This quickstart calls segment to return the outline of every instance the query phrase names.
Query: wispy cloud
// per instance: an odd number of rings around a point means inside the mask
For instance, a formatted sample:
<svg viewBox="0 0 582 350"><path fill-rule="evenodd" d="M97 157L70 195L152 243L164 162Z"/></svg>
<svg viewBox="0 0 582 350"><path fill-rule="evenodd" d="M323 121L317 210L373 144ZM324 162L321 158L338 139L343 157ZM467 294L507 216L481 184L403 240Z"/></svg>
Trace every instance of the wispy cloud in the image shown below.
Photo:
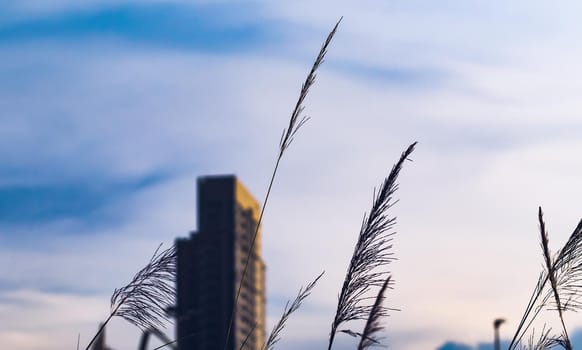
<svg viewBox="0 0 582 350"><path fill-rule="evenodd" d="M288 154L264 222L263 248L268 267L269 314L276 318L289 294L323 269L328 272L286 333L281 347L296 348L324 342L336 296L365 208L369 207L371 192L406 143L421 141L413 164L402 178L396 239L395 288L388 296L391 304L404 310L390 317L386 342L400 349L435 348L447 338L474 344L490 338L490 321L503 313L510 321L517 318L538 266L535 209L543 203L557 241L565 237L579 217L580 132L580 48L575 45L578 32L570 15L558 22L557 7L534 2L430 4L420 1L350 3L258 2L213 5L184 2L81 2L65 0L34 8L22 2L3 2L0 30L0 265L13 267L0 273L0 340L17 349L36 349L69 336L74 347L77 331L93 332L113 288L124 284L147 259L160 241L169 242L195 228L195 176L211 173L237 173L258 198L263 193L279 137L304 74L329 26L342 14L347 15L306 106L311 119ZM118 324L112 330L112 345L132 344L139 335L121 332ZM47 315L59 318L58 308L64 308L67 321L46 322ZM22 320L12 323L3 321L21 310ZM562 10L575 14L578 5L567 3ZM36 320L33 326L24 327L24 318Z"/></svg>
<svg viewBox="0 0 582 350"><path fill-rule="evenodd" d="M110 4L103 6L71 10L13 22L0 23L0 44L47 40L73 41L86 40L118 40L140 45L169 48L182 48L217 52L226 51L248 50L274 40L276 36L276 24L258 20L250 21L241 20L246 14L252 13L255 6L247 4L202 4L138 2L132 3Z"/></svg>
<svg viewBox="0 0 582 350"><path fill-rule="evenodd" d="M42 223L70 219L88 221L93 225L99 226L116 219L119 220L124 213L105 213L103 210L109 203L154 185L163 180L161 176L153 176L122 183L100 183L96 182L81 184L70 183L50 185L10 186L0 187L0 225L12 225L25 224L31 226Z"/></svg>

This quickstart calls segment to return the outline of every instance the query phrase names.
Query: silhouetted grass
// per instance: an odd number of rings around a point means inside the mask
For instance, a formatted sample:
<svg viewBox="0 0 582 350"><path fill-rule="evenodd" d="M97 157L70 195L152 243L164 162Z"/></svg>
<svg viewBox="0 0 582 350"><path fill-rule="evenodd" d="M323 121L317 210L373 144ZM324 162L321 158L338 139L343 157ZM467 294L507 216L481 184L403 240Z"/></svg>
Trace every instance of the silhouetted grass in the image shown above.
<svg viewBox="0 0 582 350"><path fill-rule="evenodd" d="M245 266L238 286L234 304L237 305L240 296L242 285L247 273L251 255L253 251L258 233L262 220L279 166L285 152L289 147L293 141L299 129L306 123L309 118L302 115L304 108L304 102L311 87L315 82L317 70L323 62L329 46L333 38L342 19L340 18L328 35L321 48L301 89L300 94L290 118L288 126L283 130L279 146L279 150L275 165L269 183L266 194L261 207L261 211L252 237L249 251L245 260ZM233 308L230 318L227 333L225 337L224 349L226 349L230 335L234 318L235 308Z"/></svg>
<svg viewBox="0 0 582 350"><path fill-rule="evenodd" d="M549 349L553 348L557 346L564 346L563 342L558 338L552 335L551 328L547 327L544 325L538 337L534 329L531 333L526 344L521 344L519 347L520 350L542 350Z"/></svg>
<svg viewBox="0 0 582 350"><path fill-rule="evenodd" d="M380 343L380 338L376 335L384 329L381 319L387 316L387 310L383 305L386 291L391 281L391 276L388 276L379 291L376 298L363 331L361 337L358 347L358 350L363 350Z"/></svg>
<svg viewBox="0 0 582 350"><path fill-rule="evenodd" d="M529 337L528 348L543 349L560 346L568 350L572 349L564 319L564 311L574 311L582 309L580 298L582 294L582 219L578 224L563 248L553 258L549 246L549 240L541 206L538 210L538 220L540 229L541 245L544 261L544 269L541 273L515 333L509 346L509 350L525 348L522 344L522 339L543 310L551 308L557 312L562 328L562 333L558 335L550 335L550 329L544 326L541 336L537 339L537 343L532 343L534 337Z"/></svg>
<svg viewBox="0 0 582 350"><path fill-rule="evenodd" d="M110 301L111 309L110 314L100 327L85 349L88 350L102 332L113 317L121 317L144 331L151 328L163 327L168 318L166 310L175 304L176 291L174 286L176 278L176 251L174 245L158 254L160 246L155 252L150 260L133 278L127 285L114 291Z"/></svg>
<svg viewBox="0 0 582 350"><path fill-rule="evenodd" d="M408 147L402 154L399 160L394 166L379 188L378 192L374 191L372 207L368 216L364 216L357 242L339 295L337 309L331 327L328 350L332 348L335 337L338 331L353 335L359 333L349 329L339 329L344 324L351 321L369 319L374 305L370 305L368 294L371 288L382 286L387 277L385 272L378 269L391 262L394 258L390 250L393 232L392 230L395 224L396 218L388 216L387 211L394 203L393 196L398 187L397 179L404 162L414 150L416 142Z"/></svg>
<svg viewBox="0 0 582 350"><path fill-rule="evenodd" d="M328 350L332 349L338 332L359 337L358 350L363 350L381 343L380 333L383 329L382 321L392 309L384 306L387 290L391 287L392 277L384 268L395 259L391 250L396 218L387 213L396 202L394 195L398 187L397 180L404 163L415 149L416 141L405 150L373 196L372 206L368 215L364 215L356 243L339 293L336 311L332 321L328 342ZM538 211L538 217L544 266L508 349L538 350L562 347L568 350L572 349L564 318L564 312L582 310L582 219L564 246L557 254L552 255L541 206ZM167 308L175 304L176 250L172 247L160 253L156 251L146 266L136 274L128 285L115 290L111 298L110 314L85 349L90 348L112 318L116 316L124 318L144 331L155 332L168 321ZM309 119L303 115L305 100L316 79L317 72L324 60L329 46L341 21L341 17L326 38L302 86L287 126L283 130L279 144L276 160L262 205L242 274L234 300L235 306L232 311L224 341L224 349L227 345L243 283L247 274L250 259L281 160L297 134ZM281 338L281 333L291 315L298 310L324 273L300 290L295 299L286 305L278 322L260 350L273 350ZM554 334L551 328L544 326L539 334L530 329L542 311L549 308L556 311L561 324L561 334ZM361 331L345 328L353 321L366 321ZM240 348L242 349L256 327L266 326L255 323ZM173 339L155 349L160 349L178 341ZM369 295L376 291L375 299Z"/></svg>
<svg viewBox="0 0 582 350"><path fill-rule="evenodd" d="M547 276L548 274L551 289L550 290L554 298L556 307L562 327L564 346L568 350L572 349L571 343L568 335L563 316L563 307L558 290L557 284L554 263L553 265L549 245L549 240L547 232L545 228L545 223L543 219L542 207L539 207L538 216L541 238L541 245L543 252Z"/></svg>
<svg viewBox="0 0 582 350"><path fill-rule="evenodd" d="M291 304L289 304L289 300L286 304L283 313L281 317L277 323L273 328L266 342L261 349L264 350L273 350L275 345L280 339L280 334L285 326L285 324L292 313L298 310L304 300L308 297L318 281L322 277L324 273L323 272L311 282L304 288L300 288L298 294Z"/></svg>
<svg viewBox="0 0 582 350"><path fill-rule="evenodd" d="M383 306L386 291L391 283L391 276L386 276L387 272L378 270L394 259L390 250L395 218L387 216L386 211L394 204L393 195L397 188L396 180L404 162L413 151L416 143L412 143L403 153L375 194L369 217L365 215L339 298L337 311L333 321L329 342L329 350L338 331L362 337L358 349L364 349L379 343L377 334L382 328L381 321L389 309ZM175 302L175 288L172 284L176 276L176 253L173 247L158 255L157 251L149 262L134 278L127 286L115 290L111 299L111 313L87 347L88 350L113 316L120 316L145 331L155 330L167 320L166 309ZM245 278L255 242L281 159L293 141L299 129L310 119L303 115L304 102L311 87L315 82L317 70L323 62L329 46L341 21L341 17L326 38L303 85L287 126L283 131L275 164L263 203L235 299L235 306L240 296L241 286ZM280 319L262 348L264 350L273 350L288 319L302 304L323 274L301 290L291 304L287 304ZM337 327L354 320L367 320L363 332L355 332L347 329L341 330ZM225 341L225 348L229 338L236 308L233 308ZM380 287L372 305L367 301L372 299L367 295L375 287ZM155 349L160 349L178 341L172 340ZM265 326L255 324L253 330L258 326Z"/></svg>

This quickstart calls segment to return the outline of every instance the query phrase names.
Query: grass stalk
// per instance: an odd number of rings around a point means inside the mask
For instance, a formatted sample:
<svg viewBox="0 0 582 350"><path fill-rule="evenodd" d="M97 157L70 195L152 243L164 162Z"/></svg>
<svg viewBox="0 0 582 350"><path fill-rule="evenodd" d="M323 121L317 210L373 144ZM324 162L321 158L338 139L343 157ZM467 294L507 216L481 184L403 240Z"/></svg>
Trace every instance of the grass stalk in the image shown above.
<svg viewBox="0 0 582 350"><path fill-rule="evenodd" d="M582 304L579 299L582 295L582 219L578 224L563 247L558 252L555 259L551 259L548 236L545 227L542 210L538 207L538 221L540 226L541 244L544 256L544 270L540 273L538 280L508 349L512 350L522 348L521 341L539 314L552 303L558 312L563 330L561 337L551 337L553 344L561 345L568 350L572 348L563 318L563 311L582 309ZM549 281L550 287L547 287Z"/></svg>
<svg viewBox="0 0 582 350"><path fill-rule="evenodd" d="M281 137L277 159L269 183L268 188L261 207L261 211L258 220L251 242L249 251L246 258L242 275L238 286L236 295L228 326L223 349L226 350L232 329L237 304L240 297L243 282L247 274L250 258L253 251L258 233L278 169L281 161L285 152L291 144L298 131L309 119L302 115L304 108L303 104L311 86L315 83L316 75L317 70L323 62L329 46L334 36L341 21L341 17L328 35L317 56L305 81L302 86L299 96L294 109L291 115L288 126L284 129Z"/></svg>
<svg viewBox="0 0 582 350"><path fill-rule="evenodd" d="M386 281L385 274L377 269L393 261L391 250L391 242L396 218L387 216L387 210L391 208L394 203L393 196L398 187L397 179L405 161L414 150L417 142L413 142L403 153L381 185L378 192L374 191L373 202L369 215L364 217L356 245L339 295L336 313L332 322L328 346L328 350L332 348L337 331L355 335L359 334L351 330L340 330L341 326L347 322L357 320L366 320L372 311L373 305L369 305L367 294L372 287L380 287Z"/></svg>
<svg viewBox="0 0 582 350"><path fill-rule="evenodd" d="M115 290L111 298L111 310L109 315L99 328L97 332L84 350L89 350L91 346L103 331L111 319L116 316L121 317L143 330L163 325L168 319L165 309L175 303L175 289L173 285L176 277L176 251L174 246L158 254L161 244L156 250L147 265L136 274L128 285Z"/></svg>
<svg viewBox="0 0 582 350"><path fill-rule="evenodd" d="M284 328L287 321L291 314L295 312L300 307L303 302L310 294L312 290L315 286L324 273L324 271L304 288L300 288L297 297L291 303L287 302L282 315L278 322L274 327L265 343L261 348L261 350L273 350L275 345L280 339L280 333Z"/></svg>
<svg viewBox="0 0 582 350"><path fill-rule="evenodd" d="M390 284L391 280L391 276L388 276L378 293L363 331L361 337L358 347L358 350L363 350L375 345L379 344L380 340L376 335L378 333L384 328L381 323L381 319L387 315L387 309L383 305L386 291Z"/></svg>
<svg viewBox="0 0 582 350"><path fill-rule="evenodd" d="M541 239L541 245L543 252L545 265L551 288L552 293L556 304L556 309L558 313L562 328L564 339L565 348L568 350L572 350L571 342L568 335L563 316L563 311L557 284L555 272L555 267L552 261L549 245L549 240L543 217L542 207L539 207L538 216Z"/></svg>

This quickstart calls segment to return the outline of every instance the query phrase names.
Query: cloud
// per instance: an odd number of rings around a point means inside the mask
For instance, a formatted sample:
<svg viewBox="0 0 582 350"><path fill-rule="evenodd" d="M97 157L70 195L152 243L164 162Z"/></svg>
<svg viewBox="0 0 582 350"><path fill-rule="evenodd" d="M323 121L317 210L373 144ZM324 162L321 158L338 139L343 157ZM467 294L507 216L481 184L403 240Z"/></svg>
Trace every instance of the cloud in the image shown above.
<svg viewBox="0 0 582 350"><path fill-rule="evenodd" d="M398 218L395 252L399 259L390 267L397 283L386 302L402 310L389 317L387 341L401 349L435 348L446 338L476 344L490 338L490 320L503 315L513 327L537 277L539 262L535 209L543 203L554 243L564 241L577 220L580 121L578 47L561 41L563 32L544 17L547 8L520 3L516 5L460 4L450 7L402 2L365 6L334 3L325 10L303 2L192 6L180 4L75 5L64 0L59 8L40 10L1 26L0 65L0 191L4 221L0 229L0 265L13 267L0 275L5 320L17 309L36 322L31 329L5 331L0 337L15 348L43 348L44 344L70 338L73 347L78 329L89 335L107 311L111 289L124 284L147 260L160 241L169 242L195 228L195 177L202 174L237 173L259 200L264 193L280 135L311 61L330 25L343 13L347 14L306 104L306 114L312 117L285 156L264 221L263 248L268 267L268 319L273 320L297 289L325 269L327 274L286 329L288 349L325 343L337 296L364 212L369 209L372 193L403 148L415 139L421 143L403 172L394 213ZM48 324L46 315L58 315L59 306L70 312L87 309L86 319ZM111 328L111 346L133 345L138 334L123 335L122 322ZM199 19L200 14L214 14L213 19ZM153 15L159 9L166 19ZM233 18L240 9L243 19Z"/></svg>
<svg viewBox="0 0 582 350"><path fill-rule="evenodd" d="M92 39L104 40L108 39L126 41L136 44L158 46L169 48L175 47L209 51L233 51L260 46L274 38L276 27L272 24L267 27L267 23L256 21L248 21L249 16L243 14L252 13L253 6L238 4L208 4L146 3L125 3L71 10L4 24L0 28L0 44L47 40L57 40L74 41Z"/></svg>
<svg viewBox="0 0 582 350"><path fill-rule="evenodd" d="M96 182L81 184L68 183L52 185L8 186L0 187L0 225L12 225L25 224L31 226L45 222L67 220L89 221L93 225L111 224L111 220L120 220L124 214L120 212L103 212L109 202L117 201L128 195L154 185L158 182L163 181L163 177L155 175L122 183L100 183Z"/></svg>
<svg viewBox="0 0 582 350"><path fill-rule="evenodd" d="M0 338L6 348L28 350L42 349L51 350L61 349L63 345L75 348L77 344L77 334L80 338L80 346L87 344L96 331L98 326L94 321L106 317L105 313L108 309L107 300L99 296L80 296L76 294L39 292L34 290L19 289L14 291L6 292L0 292L0 317L11 321L0 324ZM109 345L113 340L115 344L114 348L136 349L142 332L122 320L114 318L106 332ZM149 343L154 346L161 345L159 341L154 340ZM40 319L38 315L45 315Z"/></svg>
<svg viewBox="0 0 582 350"><path fill-rule="evenodd" d="M348 61L343 63L331 63L331 68L352 77L366 82L366 84L387 84L391 86L396 86L400 89L412 88L413 91L422 88L430 89L438 87L441 83L449 77L448 72L440 71L426 67L391 67L360 64Z"/></svg>

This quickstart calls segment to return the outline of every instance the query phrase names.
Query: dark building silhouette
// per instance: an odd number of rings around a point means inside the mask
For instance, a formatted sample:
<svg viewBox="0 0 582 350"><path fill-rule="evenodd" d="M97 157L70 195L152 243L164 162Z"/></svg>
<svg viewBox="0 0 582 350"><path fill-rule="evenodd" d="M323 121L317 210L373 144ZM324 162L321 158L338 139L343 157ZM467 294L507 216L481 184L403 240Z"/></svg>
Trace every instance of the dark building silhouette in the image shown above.
<svg viewBox="0 0 582 350"><path fill-rule="evenodd" d="M104 328L100 334L98 336L94 343L91 345L90 350L113 350L113 349L107 346L106 343L106 328ZM100 324L99 328L103 325L101 324Z"/></svg>
<svg viewBox="0 0 582 350"><path fill-rule="evenodd" d="M252 248L251 241L258 221L260 207L258 203L234 175L202 177L198 179L198 231L191 233L190 238L177 240L178 265L177 284L177 306L176 310L178 350L212 350L223 349L230 318L234 307L234 319L226 350L244 349L249 350L257 350L265 343L265 265L261 257L260 231ZM247 256L251 248L252 252L247 272L241 291L238 303L235 305L236 294L243 272ZM240 347L249 334L251 334L244 347Z"/></svg>

